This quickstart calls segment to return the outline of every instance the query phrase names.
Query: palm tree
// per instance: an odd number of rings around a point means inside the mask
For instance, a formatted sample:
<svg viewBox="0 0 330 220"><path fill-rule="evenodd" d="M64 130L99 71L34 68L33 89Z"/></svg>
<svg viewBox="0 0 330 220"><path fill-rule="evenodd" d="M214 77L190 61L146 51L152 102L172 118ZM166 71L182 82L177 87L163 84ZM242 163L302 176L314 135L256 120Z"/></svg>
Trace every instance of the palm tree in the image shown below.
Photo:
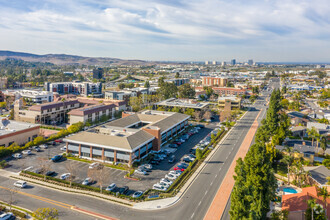
<svg viewBox="0 0 330 220"><path fill-rule="evenodd" d="M320 146L323 151L323 155L324 155L327 148L327 142L326 137L322 135L320 138Z"/></svg>
<svg viewBox="0 0 330 220"><path fill-rule="evenodd" d="M316 204L316 200L315 199L311 199L307 201L307 203L311 210L311 219L314 220L314 209Z"/></svg>
<svg viewBox="0 0 330 220"><path fill-rule="evenodd" d="M314 146L314 139L318 134L318 133L315 127L310 128L312 129L307 129L307 132L308 136L312 138L312 146Z"/></svg>
<svg viewBox="0 0 330 220"><path fill-rule="evenodd" d="M330 193L328 192L327 187L319 187L318 186L317 191L318 196L321 196L322 198L322 200L325 206L325 216L327 216L327 198L329 198L330 197Z"/></svg>
<svg viewBox="0 0 330 220"><path fill-rule="evenodd" d="M316 148L316 153L319 154L318 148L319 144L319 143L321 140L321 136L318 132L315 136L317 145Z"/></svg>
<svg viewBox="0 0 330 220"><path fill-rule="evenodd" d="M290 185L290 167L293 163L294 161L294 157L292 155L293 151L291 147L287 146L285 146L285 150L284 151L289 154L287 155L285 155L283 159L280 161L282 162L286 164L287 164L287 169L288 173L287 174L288 182Z"/></svg>

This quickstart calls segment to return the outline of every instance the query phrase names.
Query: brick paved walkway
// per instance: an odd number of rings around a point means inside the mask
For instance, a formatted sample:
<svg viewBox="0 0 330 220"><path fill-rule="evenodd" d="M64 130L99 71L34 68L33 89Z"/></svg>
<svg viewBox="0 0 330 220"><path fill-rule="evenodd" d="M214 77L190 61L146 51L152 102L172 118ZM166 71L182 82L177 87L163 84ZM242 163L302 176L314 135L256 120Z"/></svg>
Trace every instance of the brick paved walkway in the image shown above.
<svg viewBox="0 0 330 220"><path fill-rule="evenodd" d="M234 179L233 177L236 164L236 160L241 157L243 159L248 151L258 127L258 123L257 120L260 114L260 111L256 118L247 134L230 167L217 193L204 218L204 220L220 220L222 215L224 211L234 185Z"/></svg>

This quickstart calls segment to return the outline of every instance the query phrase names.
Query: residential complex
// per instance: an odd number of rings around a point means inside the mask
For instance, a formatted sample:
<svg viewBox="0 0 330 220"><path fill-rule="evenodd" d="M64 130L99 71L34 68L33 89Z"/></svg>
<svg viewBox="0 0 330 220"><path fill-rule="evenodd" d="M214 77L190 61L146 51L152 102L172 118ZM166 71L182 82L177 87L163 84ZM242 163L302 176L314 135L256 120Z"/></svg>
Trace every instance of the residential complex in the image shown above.
<svg viewBox="0 0 330 220"><path fill-rule="evenodd" d="M38 136L39 135L40 127L39 125L31 124L29 123L19 122L2 117L0 117L0 146L8 147L9 146L14 143L19 144L17 145L22 145L32 140Z"/></svg>
<svg viewBox="0 0 330 220"><path fill-rule="evenodd" d="M141 158L148 154L151 150L155 151L159 151L164 144L178 134L183 131L188 124L188 120L190 116L178 113L149 110L147 110L137 113L123 112L122 118L74 135L63 140L67 143L67 152L77 155L81 157L96 160L115 163L119 162L131 165L133 161Z"/></svg>
<svg viewBox="0 0 330 220"><path fill-rule="evenodd" d="M102 97L102 83L99 82L95 83L87 82L73 81L75 82L67 82L51 83L45 82L45 83L44 87L46 91L56 92L60 94L60 95L67 94L74 94L84 96L86 97L92 95L95 97Z"/></svg>
<svg viewBox="0 0 330 220"><path fill-rule="evenodd" d="M213 86L222 87L226 86L226 85L228 81L228 79L226 78L220 77L204 76L206 77L202 77L202 85L205 86Z"/></svg>

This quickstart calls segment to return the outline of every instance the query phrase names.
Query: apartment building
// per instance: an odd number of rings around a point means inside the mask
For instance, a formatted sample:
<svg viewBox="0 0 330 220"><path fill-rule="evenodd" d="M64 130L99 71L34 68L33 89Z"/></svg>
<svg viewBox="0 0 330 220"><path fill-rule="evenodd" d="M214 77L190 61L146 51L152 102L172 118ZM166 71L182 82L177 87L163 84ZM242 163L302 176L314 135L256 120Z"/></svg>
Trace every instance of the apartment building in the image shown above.
<svg viewBox="0 0 330 220"><path fill-rule="evenodd" d="M39 104L47 102L52 102L54 99L53 92L46 91L30 90L24 90L18 89L20 90L5 90L4 93L6 95L15 97L15 100L22 98L34 103L39 103Z"/></svg>
<svg viewBox="0 0 330 220"><path fill-rule="evenodd" d="M22 145L32 140L37 137L40 131L40 126L38 125L27 123L19 122L2 117L0 117L0 146L8 147L9 146L14 143L19 144L17 145Z"/></svg>
<svg viewBox="0 0 330 220"><path fill-rule="evenodd" d="M133 88L114 91L106 91L104 95L105 99L114 100L123 100L127 102L128 104L130 97L136 97L141 95L145 95L149 94L149 89L147 88L143 88L137 87L139 88Z"/></svg>
<svg viewBox="0 0 330 220"><path fill-rule="evenodd" d="M171 139L183 131L188 124L188 120L191 116L173 112L165 112L159 111L147 110L139 113L123 112L122 114L122 118L71 136L64 139L67 147L67 153L71 153L83 158L116 164L117 162L126 163L131 166L135 159L136 161L146 156L151 151L158 151Z"/></svg>
<svg viewBox="0 0 330 220"><path fill-rule="evenodd" d="M65 94L74 94L84 96L86 97L91 95L99 97L103 97L102 90L102 83L98 82L96 83L86 82L74 81L72 82L66 82L50 83L46 82L44 87L46 91L56 92L60 94L60 95Z"/></svg>
<svg viewBox="0 0 330 220"><path fill-rule="evenodd" d="M174 79L166 79L165 82L173 83L177 86L179 86L190 82L190 79L186 78L176 78Z"/></svg>
<svg viewBox="0 0 330 220"><path fill-rule="evenodd" d="M220 77L216 77L204 76L206 77L202 77L202 86L217 86L222 87L226 86L226 85L228 81L228 79L226 78Z"/></svg>

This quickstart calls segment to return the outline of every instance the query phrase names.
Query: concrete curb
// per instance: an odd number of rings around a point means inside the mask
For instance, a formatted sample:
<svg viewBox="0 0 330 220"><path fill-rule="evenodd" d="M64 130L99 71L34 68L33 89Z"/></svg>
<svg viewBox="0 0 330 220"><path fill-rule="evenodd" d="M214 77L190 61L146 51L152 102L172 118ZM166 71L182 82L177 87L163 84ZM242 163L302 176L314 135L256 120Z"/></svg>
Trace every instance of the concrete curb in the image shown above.
<svg viewBox="0 0 330 220"><path fill-rule="evenodd" d="M176 200L169 203L165 203L164 205L156 205L156 207L140 208L141 204L141 203L133 205L132 209L141 210L158 210L167 208L172 206L179 202L182 197L186 192L207 164L206 162L209 161L220 148L220 145L226 140L228 135L231 133L232 129L230 129L227 133L216 146L215 150L211 151L211 152L203 162L192 175L182 188L180 190L175 197L171 197L173 198L177 197ZM243 119L249 110L247 110L235 124L232 128L234 128L241 119ZM165 199L143 202L144 203L158 202L162 200L168 199L169 198L165 198Z"/></svg>

